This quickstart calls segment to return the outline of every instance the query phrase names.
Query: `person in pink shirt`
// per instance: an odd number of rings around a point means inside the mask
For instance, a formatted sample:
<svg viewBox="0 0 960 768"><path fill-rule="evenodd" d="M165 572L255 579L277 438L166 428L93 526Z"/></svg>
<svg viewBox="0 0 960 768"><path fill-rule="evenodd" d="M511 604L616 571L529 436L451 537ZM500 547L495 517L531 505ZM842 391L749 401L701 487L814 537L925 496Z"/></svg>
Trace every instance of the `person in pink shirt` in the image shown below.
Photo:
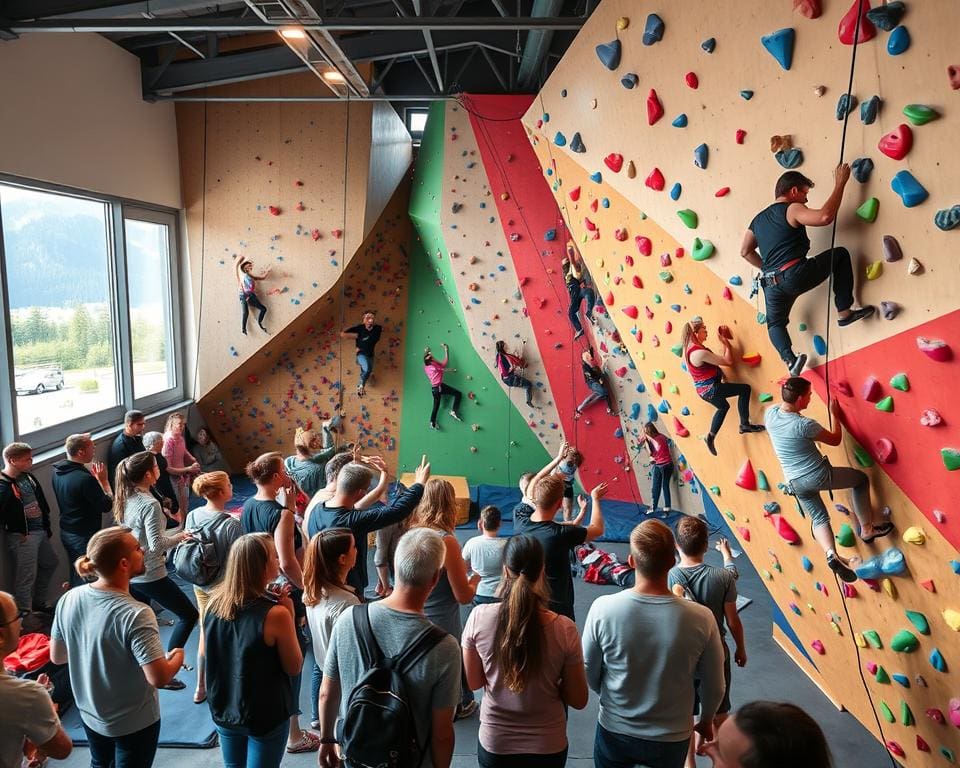
<svg viewBox="0 0 960 768"><path fill-rule="evenodd" d="M652 499L649 509L651 513L656 513L659 500L662 492L664 502L663 513L668 515L671 511L671 501L670 482L674 469L668 438L659 432L653 422L647 422L644 426L643 439L650 453L653 462L652 477Z"/></svg>
<svg viewBox="0 0 960 768"><path fill-rule="evenodd" d="M426 348L423 359L424 365L424 371L431 385L431 390L433 398L433 406L430 418L430 429L439 430L437 419L441 398L445 395L453 396L453 406L449 413L456 421L463 421L458 411L462 397L461 391L444 383L443 378L448 366L449 351L446 343L442 344L444 352L444 359L440 361L433 357L429 347ZM453 372L457 369L449 369Z"/></svg>
<svg viewBox="0 0 960 768"><path fill-rule="evenodd" d="M484 690L481 705L478 757L479 768L564 768L568 751L566 707L582 709L587 705L589 694L579 635L574 621L548 609L548 598L544 575L544 551L539 539L519 533L510 538L504 549L504 574L498 594L503 602L476 606L469 616L462 637L463 661L467 681L471 688Z"/></svg>
<svg viewBox="0 0 960 768"><path fill-rule="evenodd" d="M185 420L183 415L179 413L173 413L168 418L165 426L162 453L168 464L167 469L174 481L180 513L185 515L188 509L190 483L195 476L200 474L201 470L200 464L188 450L184 439Z"/></svg>

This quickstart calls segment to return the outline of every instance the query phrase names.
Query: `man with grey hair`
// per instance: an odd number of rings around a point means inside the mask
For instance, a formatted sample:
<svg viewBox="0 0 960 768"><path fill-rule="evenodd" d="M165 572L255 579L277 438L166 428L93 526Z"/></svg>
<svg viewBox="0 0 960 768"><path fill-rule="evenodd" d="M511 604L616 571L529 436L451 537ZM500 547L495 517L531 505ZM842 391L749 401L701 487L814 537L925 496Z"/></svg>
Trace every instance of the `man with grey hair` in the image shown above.
<svg viewBox="0 0 960 768"><path fill-rule="evenodd" d="M352 610L368 610L372 633L384 658L391 659L400 656L434 625L423 615L424 603L438 581L445 553L442 537L435 531L418 527L404 534L398 543L396 555L396 584L393 593L381 601L365 606L355 606ZM448 634L410 667L403 676L419 743L423 750L422 768L449 768L454 750L454 715L460 696L461 652L457 640ZM366 671L352 613L343 614L334 627L325 659L320 697L320 721L321 743L319 761L321 768L335 768L341 764L337 753L336 721L339 712L342 717L351 693ZM418 472L428 466L423 462Z"/></svg>
<svg viewBox="0 0 960 768"><path fill-rule="evenodd" d="M164 442L164 435L154 430L143 434L143 443L145 450L154 454L160 474L158 480L151 488L151 493L161 504L164 514L167 519L167 527L175 527L178 523L178 517L179 507L178 496L174 487L171 476L167 470L168 464L167 460L162 453Z"/></svg>
<svg viewBox="0 0 960 768"><path fill-rule="evenodd" d="M378 457L364 458L365 464L353 463L347 464L338 474L336 490L332 498L320 504L313 509L308 522L308 532L311 538L321 531L331 528L349 528L353 533L357 550L356 563L347 576L347 582L362 597L368 585L367 560L367 534L404 520L412 513L422 498L424 486L430 475L430 466L425 455L415 472L415 483L397 495L389 506L377 506L367 509L357 509L357 503L367 495L373 476L370 467L382 472L387 471L384 462Z"/></svg>

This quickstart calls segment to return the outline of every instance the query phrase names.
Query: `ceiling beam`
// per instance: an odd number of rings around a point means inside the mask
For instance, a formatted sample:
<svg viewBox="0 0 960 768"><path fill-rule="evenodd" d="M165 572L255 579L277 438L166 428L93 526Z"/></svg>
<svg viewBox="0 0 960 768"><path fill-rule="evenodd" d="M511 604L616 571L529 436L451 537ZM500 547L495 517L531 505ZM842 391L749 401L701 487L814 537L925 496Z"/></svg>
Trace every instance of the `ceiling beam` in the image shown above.
<svg viewBox="0 0 960 768"><path fill-rule="evenodd" d="M439 63L431 32L427 29L423 29L422 33L437 83L439 92L445 91L443 78L440 71ZM414 11L417 17L421 17L423 10L421 0L413 0Z"/></svg>
<svg viewBox="0 0 960 768"><path fill-rule="evenodd" d="M553 31L549 30L534 30L527 36L517 75L518 83L521 88L530 88L535 85L541 70L543 63L552 43ZM531 15L535 17L545 17L554 16L562 8L563 0L534 0Z"/></svg>

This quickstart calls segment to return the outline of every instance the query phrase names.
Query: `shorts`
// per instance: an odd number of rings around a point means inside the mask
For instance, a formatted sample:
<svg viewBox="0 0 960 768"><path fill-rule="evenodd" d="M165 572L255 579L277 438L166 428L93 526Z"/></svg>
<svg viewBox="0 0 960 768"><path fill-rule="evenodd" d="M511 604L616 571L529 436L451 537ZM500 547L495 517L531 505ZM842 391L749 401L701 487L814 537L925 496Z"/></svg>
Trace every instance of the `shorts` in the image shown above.
<svg viewBox="0 0 960 768"><path fill-rule="evenodd" d="M730 712L731 708L730 695L731 673L731 667L729 649L725 641L723 641L724 653L723 671L724 679L724 693L720 704L717 710L717 714L726 714ZM693 711L695 717L699 716L700 710L700 702L699 689L700 681L696 680L694 685L695 697Z"/></svg>
<svg viewBox="0 0 960 768"><path fill-rule="evenodd" d="M574 488L572 482L564 481L564 490L563 497L567 499L574 499Z"/></svg>

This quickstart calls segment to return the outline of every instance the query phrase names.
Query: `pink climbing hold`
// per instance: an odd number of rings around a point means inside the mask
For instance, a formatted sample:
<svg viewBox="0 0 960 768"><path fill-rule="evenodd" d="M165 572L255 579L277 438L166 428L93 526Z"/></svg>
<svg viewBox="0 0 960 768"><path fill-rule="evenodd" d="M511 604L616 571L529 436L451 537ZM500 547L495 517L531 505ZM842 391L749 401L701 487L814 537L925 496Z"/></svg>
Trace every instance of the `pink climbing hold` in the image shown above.
<svg viewBox="0 0 960 768"><path fill-rule="evenodd" d="M870 0L855 0L848 11L841 19L838 30L838 35L841 42L846 45L853 45L855 33L857 36L857 42L862 43L873 39L876 35L876 29L872 22L867 18L866 13L871 9ZM858 11L860 16L859 33L857 34L857 23Z"/></svg>
<svg viewBox="0 0 960 768"><path fill-rule="evenodd" d="M951 348L942 340L938 339L934 339L918 336L916 342L919 349L931 359L938 362L949 362L953 357Z"/></svg>
<svg viewBox="0 0 960 768"><path fill-rule="evenodd" d="M663 175L659 169L655 167L648 176L645 181L646 186L656 191L662 191L665 187L665 180Z"/></svg>
<svg viewBox="0 0 960 768"><path fill-rule="evenodd" d="M882 136L878 144L878 148L882 153L895 160L902 160L909 152L912 147L913 135L911 128L905 124L900 124L897 128Z"/></svg>
<svg viewBox="0 0 960 768"><path fill-rule="evenodd" d="M615 240L620 241L626 241L628 238L628 231L624 228L617 228L614 233Z"/></svg>
<svg viewBox="0 0 960 768"><path fill-rule="evenodd" d="M893 754L898 757L905 757L906 754L902 747L897 742L889 739L886 743L886 749Z"/></svg>
<svg viewBox="0 0 960 768"><path fill-rule="evenodd" d="M845 598L851 599L857 597L858 594L855 587L851 584L844 582L842 586L843 593Z"/></svg>
<svg viewBox="0 0 960 768"><path fill-rule="evenodd" d="M949 701L949 710L948 714L950 722L956 727L960 727L960 699L956 698L951 698Z"/></svg>
<svg viewBox="0 0 960 768"><path fill-rule="evenodd" d="M696 73L691 71L686 74L684 79L688 87L692 89L698 89L699 81Z"/></svg>
<svg viewBox="0 0 960 768"><path fill-rule="evenodd" d="M877 673L878 667L877 663L871 661L866 663L865 667L870 675L874 675Z"/></svg>
<svg viewBox="0 0 960 768"><path fill-rule="evenodd" d="M794 545L799 544L801 540L795 529L791 525L780 513L773 513L765 512L764 516L770 521L778 535L789 544Z"/></svg>
<svg viewBox="0 0 960 768"><path fill-rule="evenodd" d="M652 241L644 236L638 235L635 237L635 241L638 251L645 256L650 256L652 252Z"/></svg>
<svg viewBox="0 0 960 768"><path fill-rule="evenodd" d="M950 65L947 67L947 71L950 87L954 90L960 90L960 65Z"/></svg>
<svg viewBox="0 0 960 768"><path fill-rule="evenodd" d="M946 719L944 715L940 709L936 708L928 708L926 711L926 716L935 722L940 725L946 724Z"/></svg>
<svg viewBox="0 0 960 768"><path fill-rule="evenodd" d="M822 12L821 4L820 0L793 0L793 4L794 10L804 17L811 20L819 18Z"/></svg>
<svg viewBox="0 0 960 768"><path fill-rule="evenodd" d="M747 542L750 542L751 539L750 530L747 528L739 525L737 529L742 539Z"/></svg>
<svg viewBox="0 0 960 768"><path fill-rule="evenodd" d="M663 253L660 258L660 262L662 267L667 267L671 266L672 262L671 258L669 253Z"/></svg>
<svg viewBox="0 0 960 768"><path fill-rule="evenodd" d="M616 369L614 372L617 377L622 378L626 375L628 370L626 366L624 366Z"/></svg>
<svg viewBox="0 0 960 768"><path fill-rule="evenodd" d="M664 332L669 335L672 331L673 329L672 322L668 320L668 321L665 322L664 327Z"/></svg>
<svg viewBox="0 0 960 768"><path fill-rule="evenodd" d="M335 239L341 239L343 234L343 230L341 229L333 229L331 233Z"/></svg>
<svg viewBox="0 0 960 768"><path fill-rule="evenodd" d="M840 394L846 397L852 397L853 393L851 385L845 380L839 380L836 385L836 391Z"/></svg>
<svg viewBox="0 0 960 768"><path fill-rule="evenodd" d="M320 240L321 236L322 236L320 230L316 228L315 228L311 230L311 236L314 241L316 241Z"/></svg>
<svg viewBox="0 0 960 768"><path fill-rule="evenodd" d="M624 261L627 267L634 267L634 260L632 256L628 254L624 256Z"/></svg>
<svg viewBox="0 0 960 768"><path fill-rule="evenodd" d="M609 307L614 305L614 296L612 292L608 292L606 296L604 301L605 305Z"/></svg>
<svg viewBox="0 0 960 768"><path fill-rule="evenodd" d="M632 283L635 288L642 289L643 287L643 283L640 277L635 274L632 279Z"/></svg>
<svg viewBox="0 0 960 768"><path fill-rule="evenodd" d="M742 129L737 129L735 136L735 140L738 145L743 145L747 132Z"/></svg>
<svg viewBox="0 0 960 768"><path fill-rule="evenodd" d="M861 389L861 397L868 402L875 403L881 399L882 395L882 388L877 378L873 376L869 376L865 381Z"/></svg>
<svg viewBox="0 0 960 768"><path fill-rule="evenodd" d="M581 188L582 187L578 186L570 190L568 194L570 200L575 202L580 199L581 192Z"/></svg>
<svg viewBox="0 0 960 768"><path fill-rule="evenodd" d="M653 126L664 114L664 108L654 88L650 90L647 99L647 109L648 125Z"/></svg>
<svg viewBox="0 0 960 768"><path fill-rule="evenodd" d="M722 293L722 298L726 300L733 301L733 295L728 286L724 286Z"/></svg>
<svg viewBox="0 0 960 768"><path fill-rule="evenodd" d="M720 198L724 197L728 195L730 191L730 187L722 187L715 192L715 197Z"/></svg>
<svg viewBox="0 0 960 768"><path fill-rule="evenodd" d="M735 482L737 486L752 491L757 490L757 483L755 471L749 459L747 459L740 469Z"/></svg>
<svg viewBox="0 0 960 768"><path fill-rule="evenodd" d="M623 155L616 153L610 153L604 158L604 162L610 170L616 173L619 173L623 164Z"/></svg>
<svg viewBox="0 0 960 768"><path fill-rule="evenodd" d="M896 449L892 441L887 438L878 438L875 443L875 453L877 461L882 464L890 464L895 462L897 457Z"/></svg>
<svg viewBox="0 0 960 768"><path fill-rule="evenodd" d="M673 425L675 434L681 437L688 437L690 433L689 431L675 415L673 421Z"/></svg>
<svg viewBox="0 0 960 768"><path fill-rule="evenodd" d="M815 640L811 642L811 647L820 655L825 655L825 648L823 644L820 640Z"/></svg>
<svg viewBox="0 0 960 768"><path fill-rule="evenodd" d="M654 318L654 314L652 310L651 310L649 306L645 306L645 314L647 318L647 319L651 320Z"/></svg>
<svg viewBox="0 0 960 768"><path fill-rule="evenodd" d="M924 409L919 420L922 426L933 427L940 425L942 422L942 418L936 409Z"/></svg>
<svg viewBox="0 0 960 768"><path fill-rule="evenodd" d="M636 306L632 305L623 308L622 311L623 313L632 319L637 319L639 315L639 311Z"/></svg>
<svg viewBox="0 0 960 768"><path fill-rule="evenodd" d="M592 212L597 212L598 210L599 201L598 199L594 199L590 204L590 208Z"/></svg>
<svg viewBox="0 0 960 768"><path fill-rule="evenodd" d="M653 383L653 387L655 391L658 396L662 396L662 383L658 381ZM657 344L654 345L657 346Z"/></svg>
<svg viewBox="0 0 960 768"><path fill-rule="evenodd" d="M279 216L281 213L281 209L277 206L270 205L268 208L269 214L273 216Z"/></svg>

